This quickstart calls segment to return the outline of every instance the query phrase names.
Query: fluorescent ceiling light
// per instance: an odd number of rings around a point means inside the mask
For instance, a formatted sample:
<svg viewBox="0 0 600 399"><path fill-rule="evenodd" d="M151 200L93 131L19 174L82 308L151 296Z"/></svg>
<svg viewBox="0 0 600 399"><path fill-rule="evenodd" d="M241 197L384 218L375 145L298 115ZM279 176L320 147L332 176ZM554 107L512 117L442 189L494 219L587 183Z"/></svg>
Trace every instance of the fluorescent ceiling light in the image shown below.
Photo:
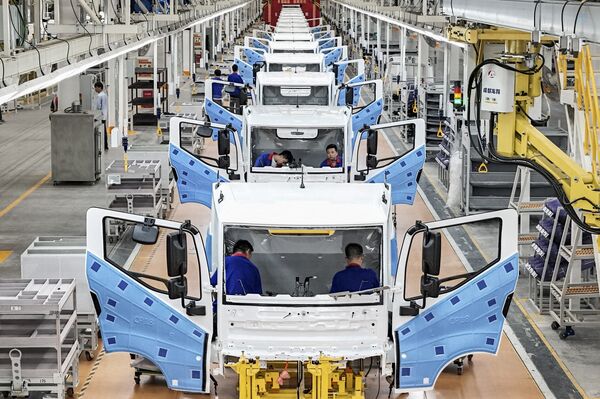
<svg viewBox="0 0 600 399"><path fill-rule="evenodd" d="M0 90L0 104L4 104L15 99L57 84L63 80L80 74L93 67L139 49L158 40L220 16L246 6L250 2L246 2L210 15L193 22L181 28L168 33L146 38L136 42L102 54L96 57L91 57L82 61L57 69L56 71L26 82L17 86L10 86Z"/></svg>

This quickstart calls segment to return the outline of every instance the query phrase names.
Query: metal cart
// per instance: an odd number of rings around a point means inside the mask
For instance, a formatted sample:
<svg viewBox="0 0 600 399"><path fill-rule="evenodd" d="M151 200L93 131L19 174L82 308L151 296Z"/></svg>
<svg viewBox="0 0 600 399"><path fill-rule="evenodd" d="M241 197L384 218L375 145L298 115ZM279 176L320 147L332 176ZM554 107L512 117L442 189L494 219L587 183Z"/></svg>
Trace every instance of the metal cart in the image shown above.
<svg viewBox="0 0 600 399"><path fill-rule="evenodd" d="M42 398L53 398L64 399L66 394L72 395L78 383L78 367L79 349L76 304L76 282L72 279L9 279L0 281L0 358L0 391L6 396L27 397L33 392L42 392Z"/></svg>
<svg viewBox="0 0 600 399"><path fill-rule="evenodd" d="M77 287L76 295L77 303L77 321L80 347L84 352L87 360L92 360L98 345L98 323L94 305L91 296L85 273L86 251L86 236L80 236L62 237L54 236L37 237L32 243L21 255L21 278L25 279L38 278L45 278L74 279Z"/></svg>

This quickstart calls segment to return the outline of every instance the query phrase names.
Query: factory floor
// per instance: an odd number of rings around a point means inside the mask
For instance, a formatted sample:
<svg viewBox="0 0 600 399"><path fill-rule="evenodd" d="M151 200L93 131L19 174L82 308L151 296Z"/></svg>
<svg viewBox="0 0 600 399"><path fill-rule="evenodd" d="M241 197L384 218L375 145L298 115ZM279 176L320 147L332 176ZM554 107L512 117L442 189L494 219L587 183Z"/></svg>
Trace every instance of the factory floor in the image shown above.
<svg viewBox="0 0 600 399"><path fill-rule="evenodd" d="M434 391L401 397L420 398L523 398L552 397L560 398L600 398L600 334L591 328L578 328L576 336L564 341L559 340L556 333L549 328L550 322L547 317L537 315L527 302L526 279L525 275L520 280L498 356L478 355L466 367L462 376L457 375L453 365L443 372ZM37 110L26 110L2 115L7 122L0 126L0 168L3 172L0 176L0 278L15 278L20 276L20 255L36 236L85 235L85 213L90 206L107 206L104 178L94 185L65 185L53 186L50 177L50 133L47 106ZM104 354L100 351L95 360L88 362L82 358L80 376L79 397L96 398L182 398L199 397L168 391L161 377L142 377L141 386L134 385L128 354ZM427 166L420 183L421 194L410 212L410 225L417 219L426 220L438 217L444 218L453 216L453 210L445 207L444 192L438 183L434 168ZM485 258L488 245L485 231L477 231L459 242L458 249L464 251L468 262L474 263L478 256ZM206 224L207 213L199 205L177 205L169 217L178 221L189 217L199 225ZM235 375L228 375L227 384L220 380L219 393L222 398L235 398ZM140 130L131 139L133 143L147 143L156 141L155 130ZM457 268L464 267L454 249L446 246L444 259ZM368 399L376 398L378 382L375 374L368 379ZM121 149L111 149L105 154L104 164L121 157ZM382 380L380 398L387 397L387 383ZM157 258L151 265L155 266L162 260ZM398 138L391 137L392 144Z"/></svg>

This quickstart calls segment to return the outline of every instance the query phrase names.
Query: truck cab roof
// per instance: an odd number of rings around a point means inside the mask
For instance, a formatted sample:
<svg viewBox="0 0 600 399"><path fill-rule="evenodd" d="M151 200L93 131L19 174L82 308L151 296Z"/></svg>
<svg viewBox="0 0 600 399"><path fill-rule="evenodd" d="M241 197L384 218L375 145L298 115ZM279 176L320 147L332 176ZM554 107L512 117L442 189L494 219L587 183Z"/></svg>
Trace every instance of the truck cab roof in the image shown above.
<svg viewBox="0 0 600 399"><path fill-rule="evenodd" d="M335 75L331 72L297 72L284 71L280 72L257 72L257 85L272 86L288 86L292 87L301 86L326 86L333 85L335 81Z"/></svg>
<svg viewBox="0 0 600 399"><path fill-rule="evenodd" d="M220 184L214 188L214 198L222 198L215 206L222 223L267 226L330 227L381 225L387 223L390 209L390 191L386 185L377 183L369 184L306 183L304 188L300 188L300 184L271 182L269 183L241 184ZM386 202L382 201L384 197L388 198Z"/></svg>
<svg viewBox="0 0 600 399"><path fill-rule="evenodd" d="M339 127L346 127L351 116L349 108L344 107L304 106L300 108L293 105L267 106L258 106L249 106L245 108L244 113L245 119L249 126L274 127Z"/></svg>

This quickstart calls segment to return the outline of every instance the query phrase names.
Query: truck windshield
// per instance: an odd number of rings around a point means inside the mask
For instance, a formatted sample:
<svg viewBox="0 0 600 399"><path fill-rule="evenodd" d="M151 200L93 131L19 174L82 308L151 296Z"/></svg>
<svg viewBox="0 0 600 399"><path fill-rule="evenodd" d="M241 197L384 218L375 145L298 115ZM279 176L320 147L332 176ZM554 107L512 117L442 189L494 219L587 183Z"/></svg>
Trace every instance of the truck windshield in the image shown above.
<svg viewBox="0 0 600 399"><path fill-rule="evenodd" d="M262 105L314 105L325 106L329 105L329 86L307 86L303 87L281 86L264 86L262 93Z"/></svg>
<svg viewBox="0 0 600 399"><path fill-rule="evenodd" d="M286 166L298 168L302 166L316 168L320 168L327 158L327 147L331 145L335 146L341 167L336 164L333 168L343 168L344 150L344 128L272 128L254 127L251 131L251 149L252 171L256 172L266 168L271 168L272 164L264 162L265 154L269 155L275 153L280 154L284 151L290 151L295 161ZM283 169L275 168L285 173Z"/></svg>
<svg viewBox="0 0 600 399"><path fill-rule="evenodd" d="M307 297L335 292L366 290L381 286L382 242L382 227L366 227L345 229L327 228L310 229L294 228L261 228L236 226L225 228L224 237L225 246L224 250L227 255L232 254L234 245L241 240L246 240L253 246L253 251L250 260L258 269L263 296L284 295ZM348 265L344 249L350 244L358 244L362 249L364 256L360 268L366 270L358 270L359 264ZM257 282L248 282L246 288L243 281L236 282L241 287L235 287L235 281L230 281L227 286L237 292L227 294L244 295L245 290ZM228 266L233 269L232 258L225 257L225 276L237 276L236 270L226 270ZM339 272L343 272L336 277L334 283L334 277Z"/></svg>
<svg viewBox="0 0 600 399"><path fill-rule="evenodd" d="M271 72L279 72L283 71L288 72L320 72L320 64L292 64L270 63L268 71Z"/></svg>

